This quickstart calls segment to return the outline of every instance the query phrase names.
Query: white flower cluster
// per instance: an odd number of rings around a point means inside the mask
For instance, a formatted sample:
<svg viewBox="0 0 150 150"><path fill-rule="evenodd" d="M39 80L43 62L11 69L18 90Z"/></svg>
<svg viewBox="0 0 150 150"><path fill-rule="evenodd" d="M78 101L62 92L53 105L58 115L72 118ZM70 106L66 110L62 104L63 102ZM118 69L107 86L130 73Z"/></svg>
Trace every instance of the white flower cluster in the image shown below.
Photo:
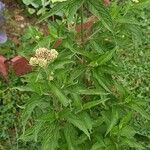
<svg viewBox="0 0 150 150"><path fill-rule="evenodd" d="M29 60L30 65L35 66L39 65L40 67L44 67L48 66L48 64L53 62L57 57L58 56L58 52L54 49L48 50L50 49L44 48L40 48L36 50L35 56L30 58L30 62Z"/></svg>

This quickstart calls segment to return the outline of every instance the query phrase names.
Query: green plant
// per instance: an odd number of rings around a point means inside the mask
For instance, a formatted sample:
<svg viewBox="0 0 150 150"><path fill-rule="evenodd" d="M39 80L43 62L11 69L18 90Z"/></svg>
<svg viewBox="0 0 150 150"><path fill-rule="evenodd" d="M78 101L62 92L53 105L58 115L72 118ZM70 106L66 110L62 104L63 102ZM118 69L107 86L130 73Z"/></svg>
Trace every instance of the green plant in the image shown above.
<svg viewBox="0 0 150 150"><path fill-rule="evenodd" d="M0 102L1 106L0 113L0 127L1 125L0 132L0 140L1 138L0 145L0 149L5 150L12 149L10 150L14 150L18 149L21 150L32 149L36 149L38 146L36 142L36 145L32 142L25 143L21 141L18 141L19 135L21 134L21 130L22 126L20 123L21 110L24 108L20 107L25 104L26 100L30 99L29 98L29 94L26 92L21 92L14 88L20 86L23 84L23 80L21 80L12 75L11 74L11 79L6 83L5 84L3 80L0 80Z"/></svg>
<svg viewBox="0 0 150 150"><path fill-rule="evenodd" d="M50 6L50 0L49 1L41 0L22 0L23 2L27 7L28 11L30 14L34 14L36 11L37 15L43 14L47 9L46 6Z"/></svg>
<svg viewBox="0 0 150 150"><path fill-rule="evenodd" d="M52 7L53 7L53 3L58 2L67 1L65 0L22 0L22 1L27 7L29 13L32 14L36 13L38 15L44 14L44 13Z"/></svg>
<svg viewBox="0 0 150 150"><path fill-rule="evenodd" d="M150 98L149 91L149 87L148 85L150 84L149 80L148 80L150 76L149 74L150 62L149 56L150 41L149 36L150 30L149 26L150 16L148 12L150 11L150 7L148 5L148 7L141 11L140 9L136 17L141 25L142 37L142 42L143 44L137 48L134 47L134 44L133 46L129 46L128 48L120 50L119 55L121 63L122 61L122 66L124 70L121 81L124 86L128 87L128 88L136 97L144 99L145 98L149 99ZM134 118L133 123L137 132L138 132L145 141L150 139L150 131L149 127L150 121L149 121L145 119L140 116L136 116L136 118ZM144 108L148 113L150 110L149 105L148 105ZM147 143L147 148L148 150L150 146Z"/></svg>
<svg viewBox="0 0 150 150"><path fill-rule="evenodd" d="M120 68L116 53L121 48L126 48L126 45L131 45L137 47L142 45L139 35L141 35L140 28L138 25L138 21L135 16L139 7L144 7L150 2L145 0L135 4L129 1L120 3L116 2L112 3L111 7L107 8L103 5L101 0L94 1L92 0L72 0L54 4L56 5L40 19L43 20L59 12L63 12L67 19L65 21L48 22L52 33L49 37L49 39L43 42L42 35L39 35L38 41L32 41L32 46L34 46L32 54L34 55L36 49L44 46L48 49L51 49L55 39L62 38L63 42L61 46L57 50L59 54L56 60L48 65L41 67L36 66L34 72L25 77L26 86L16 88L20 91L27 91L30 93L30 97L25 106L24 112L22 116L23 130L23 135L19 138L26 141L36 141L40 142L42 146L41 149L44 150L66 149L73 150L83 149L100 150L119 150L134 149L138 150L145 149L146 146L136 137L137 133L131 121L139 114L144 118L149 120L149 115L143 108L148 104L148 100L137 98L131 93L119 82L118 78L122 70ZM82 26L88 15L86 14L94 14L98 19L92 31L88 37ZM72 22L75 24L81 23L81 33L76 33L72 27L69 32L66 26L67 24L69 26ZM42 58L47 59L47 54L46 56L42 54ZM88 13L84 12L88 9ZM30 36L31 40L34 37Z"/></svg>

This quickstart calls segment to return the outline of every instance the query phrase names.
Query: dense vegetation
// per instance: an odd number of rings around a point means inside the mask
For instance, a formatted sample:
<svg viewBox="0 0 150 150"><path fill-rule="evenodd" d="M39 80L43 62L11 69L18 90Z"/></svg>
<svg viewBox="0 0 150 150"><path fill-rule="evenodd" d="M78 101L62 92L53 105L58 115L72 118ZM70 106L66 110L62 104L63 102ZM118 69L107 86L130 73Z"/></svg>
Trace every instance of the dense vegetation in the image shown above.
<svg viewBox="0 0 150 150"><path fill-rule="evenodd" d="M40 0L23 0L18 2L20 9L23 9L24 15L31 21L33 17L37 23L32 23L25 27L23 34L20 31L19 44L10 39L6 37L7 29L0 32L7 42L0 45L0 53L6 57L11 58L16 55L20 55L28 59L33 68L32 72L18 78L13 71L9 71L9 79L7 82L2 79L0 81L1 116L0 121L1 124L0 133L1 140L0 145L0 149L5 150L57 150L138 150L146 150L150 149L150 107L149 103L150 95L150 31L150 0L121 0L113 0L109 5L109 1L95 0L52 0L48 1ZM12 21L8 7L5 14L1 13L3 18L7 19L7 25ZM84 22L91 21L95 22L87 24Z"/></svg>

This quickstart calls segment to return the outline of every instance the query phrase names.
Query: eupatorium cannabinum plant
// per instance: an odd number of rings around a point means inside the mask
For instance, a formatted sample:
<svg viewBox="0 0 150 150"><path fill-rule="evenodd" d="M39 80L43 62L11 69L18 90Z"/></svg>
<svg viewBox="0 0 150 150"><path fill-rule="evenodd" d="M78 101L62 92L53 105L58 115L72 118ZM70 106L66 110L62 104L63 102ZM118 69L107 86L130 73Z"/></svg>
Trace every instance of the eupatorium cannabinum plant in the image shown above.
<svg viewBox="0 0 150 150"><path fill-rule="evenodd" d="M132 124L132 120L136 115L140 115L149 121L149 114L144 110L144 106L147 105L147 101L143 99L135 99L134 95L127 90L118 80L120 71L119 64L117 60L117 51L121 48L126 48L127 45L138 43L137 33L141 30L135 30L135 22L137 24L134 10L139 8L133 3L128 1L129 3L116 1L110 6L106 8L106 7L101 0L70 0L59 3L55 3L54 7L42 17L40 21L47 19L51 16L58 13L63 13L66 19L66 20L50 23L51 34L48 41L48 44L44 44L46 48L38 49L35 55L30 59L30 63L34 66L36 66L31 74L27 75L25 79L27 86L19 89L26 90L30 93L30 99L26 103L23 115L22 114L23 131L23 135L19 138L26 141L31 141L40 142L42 150L101 150L125 150L130 149L137 150L141 150L145 148L145 146L139 139L140 136ZM83 28L83 24L90 14L96 16L97 20L92 30L87 33ZM81 31L79 34L74 30L68 31L67 26L71 24L75 25L81 24ZM63 39L62 45L56 50L49 50L54 43L58 38ZM39 41L37 47L41 47ZM41 58L45 64L41 64ZM136 29L140 28L139 25Z"/></svg>

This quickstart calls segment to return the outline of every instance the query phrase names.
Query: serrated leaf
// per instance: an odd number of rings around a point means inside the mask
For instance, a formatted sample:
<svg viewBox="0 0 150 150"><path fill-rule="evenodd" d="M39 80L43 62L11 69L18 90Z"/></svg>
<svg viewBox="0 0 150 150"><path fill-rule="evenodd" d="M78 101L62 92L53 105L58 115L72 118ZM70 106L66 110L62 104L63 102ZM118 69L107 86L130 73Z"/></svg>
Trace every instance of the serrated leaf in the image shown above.
<svg viewBox="0 0 150 150"><path fill-rule="evenodd" d="M130 9L143 9L149 6L150 6L150 1L148 0L143 0L139 1L140 2L133 4L135 5L132 5Z"/></svg>
<svg viewBox="0 0 150 150"><path fill-rule="evenodd" d="M30 98L32 99L26 104L25 109L22 115L22 119L23 129L23 133L25 131L25 127L28 119L30 118L32 113L35 108L36 107L41 105L42 104L44 103L40 100L40 98L34 95Z"/></svg>
<svg viewBox="0 0 150 150"><path fill-rule="evenodd" d="M76 148L74 142L76 136L76 132L74 128L71 124L67 124L64 129L64 134L67 142L68 148L70 150L76 150Z"/></svg>
<svg viewBox="0 0 150 150"><path fill-rule="evenodd" d="M89 64L90 66L95 67L102 65L103 65L112 59L114 52L115 54L116 49L112 49L114 50L108 51L104 54L98 57L99 58L93 61Z"/></svg>
<svg viewBox="0 0 150 150"><path fill-rule="evenodd" d="M141 107L135 104L131 104L130 108L134 110L140 114L141 114L141 117L142 115L145 119L150 120L150 114L149 114Z"/></svg>
<svg viewBox="0 0 150 150"><path fill-rule="evenodd" d="M57 149L59 145L58 141L60 137L59 128L57 125L54 124L48 127L50 128L46 130L48 131L45 133L47 133L43 139L44 139L42 142L42 150L56 150Z"/></svg>
<svg viewBox="0 0 150 150"><path fill-rule="evenodd" d="M125 125L125 127L121 129L121 135L128 138L129 139L131 139L135 137L133 136L137 133L136 132L132 127L127 125L126 127Z"/></svg>
<svg viewBox="0 0 150 150"><path fill-rule="evenodd" d="M72 20L73 20L74 16L79 8L82 6L85 0L75 0L71 1L67 9L68 10L67 15L68 16L67 19L70 23Z"/></svg>
<svg viewBox="0 0 150 150"><path fill-rule="evenodd" d="M38 23L39 23L48 18L63 10L68 4L68 2L61 2L63 3L58 3L54 5L54 6L50 11L46 13L40 18Z"/></svg>
<svg viewBox="0 0 150 150"><path fill-rule="evenodd" d="M97 142L94 144L92 146L91 150L104 150L105 145L103 141L99 142Z"/></svg>
<svg viewBox="0 0 150 150"><path fill-rule="evenodd" d="M34 141L37 142L38 135L41 129L44 124L44 122L36 122L36 123L37 124L32 127L27 129L19 138L20 139L26 141L36 140Z"/></svg>
<svg viewBox="0 0 150 150"><path fill-rule="evenodd" d="M91 134L93 123L93 121L89 114L85 112L83 112L80 114L80 118L82 121L83 119L87 128L90 132Z"/></svg>
<svg viewBox="0 0 150 150"><path fill-rule="evenodd" d="M101 92L99 89L78 89L78 91L74 91L77 93L83 95L108 95L108 93Z"/></svg>
<svg viewBox="0 0 150 150"><path fill-rule="evenodd" d="M104 104L108 99L109 101L108 97L107 99L102 99L94 101L92 101L88 102L83 105L83 110L90 109L100 104Z"/></svg>
<svg viewBox="0 0 150 150"><path fill-rule="evenodd" d="M108 11L107 8L103 5L102 1L98 0L90 0L88 1L89 5L89 11L91 11L91 13L92 13L100 19L106 28L112 32L113 32L113 25L112 21L111 16Z"/></svg>
<svg viewBox="0 0 150 150"><path fill-rule="evenodd" d="M56 120L55 113L53 112L50 112L46 113L40 116L37 120L41 122L41 121L44 122L52 123L53 122Z"/></svg>
<svg viewBox="0 0 150 150"><path fill-rule="evenodd" d="M81 134L75 142L78 146L81 144L83 144L87 139L88 141L88 138L85 134Z"/></svg>
<svg viewBox="0 0 150 150"><path fill-rule="evenodd" d="M132 148L134 148L138 150L141 150L146 149L139 143L138 143L135 141L128 139L124 139L124 143L125 143L131 147Z"/></svg>
<svg viewBox="0 0 150 150"><path fill-rule="evenodd" d="M112 107L112 112L111 119L106 132L105 135L106 136L112 129L116 124L118 120L119 115L118 117L118 111L116 107Z"/></svg>
<svg viewBox="0 0 150 150"><path fill-rule="evenodd" d="M122 118L119 124L119 127L120 129L128 124L132 117L132 114L134 113L130 112L128 114Z"/></svg>
<svg viewBox="0 0 150 150"><path fill-rule="evenodd" d="M74 45L72 41L69 39L63 41L63 45L64 47L69 49L69 50L75 54L78 54L86 57L92 59L93 55L91 52L83 50L83 49L76 47L74 49L73 45Z"/></svg>
<svg viewBox="0 0 150 150"><path fill-rule="evenodd" d="M34 92L30 87L24 86L20 86L18 87L14 87L11 89L16 90L23 92Z"/></svg>
<svg viewBox="0 0 150 150"><path fill-rule="evenodd" d="M51 92L58 98L58 102L59 100L65 107L69 105L68 104L70 103L70 101L63 93L60 88L58 88L55 84L51 82L49 85Z"/></svg>
<svg viewBox="0 0 150 150"><path fill-rule="evenodd" d="M65 117L68 117L65 119L69 120L67 121L71 123L80 130L83 131L90 139L90 134L87 127L85 123L85 121L84 121L77 116L77 115L72 114Z"/></svg>
<svg viewBox="0 0 150 150"><path fill-rule="evenodd" d="M100 85L101 86L108 92L111 93L111 92L107 86L103 81L103 79L102 81L100 74L99 76L96 70L93 72L93 75L96 79ZM105 80L104 79L104 81L105 81Z"/></svg>

